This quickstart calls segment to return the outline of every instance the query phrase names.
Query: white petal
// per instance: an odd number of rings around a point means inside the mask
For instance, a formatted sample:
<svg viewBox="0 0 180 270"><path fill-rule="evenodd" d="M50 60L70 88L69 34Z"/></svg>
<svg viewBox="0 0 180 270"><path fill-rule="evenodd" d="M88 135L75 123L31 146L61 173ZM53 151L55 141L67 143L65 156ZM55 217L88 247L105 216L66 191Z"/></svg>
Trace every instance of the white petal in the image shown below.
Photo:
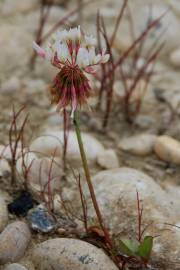
<svg viewBox="0 0 180 270"><path fill-rule="evenodd" d="M93 64L97 64L101 61L102 57L102 56L103 55L99 54L97 55L96 55L93 61Z"/></svg>
<svg viewBox="0 0 180 270"><path fill-rule="evenodd" d="M97 39L93 38L93 36L85 36L85 42L87 47L91 47L96 45L96 40Z"/></svg>
<svg viewBox="0 0 180 270"><path fill-rule="evenodd" d="M102 55L101 62L102 63L104 63L108 62L108 61L110 57L110 55L108 54L104 54L106 55Z"/></svg>
<svg viewBox="0 0 180 270"><path fill-rule="evenodd" d="M43 49L35 42L33 42L33 48L37 53L37 54L43 58L47 57L46 56L46 53L44 49Z"/></svg>
<svg viewBox="0 0 180 270"><path fill-rule="evenodd" d="M82 68L88 66L90 64L89 61L89 53L87 49L85 48L80 48L78 52L76 62L78 66Z"/></svg>
<svg viewBox="0 0 180 270"><path fill-rule="evenodd" d="M94 64L94 58L96 57L95 52L95 48L93 47L89 49L89 60L90 64Z"/></svg>

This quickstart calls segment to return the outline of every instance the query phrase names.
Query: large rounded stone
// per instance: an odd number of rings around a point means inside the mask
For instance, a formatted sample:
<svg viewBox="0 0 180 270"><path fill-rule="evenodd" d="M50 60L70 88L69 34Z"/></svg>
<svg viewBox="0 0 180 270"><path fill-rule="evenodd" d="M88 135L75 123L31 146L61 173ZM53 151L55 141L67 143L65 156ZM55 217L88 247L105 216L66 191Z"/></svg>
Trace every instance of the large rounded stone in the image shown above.
<svg viewBox="0 0 180 270"><path fill-rule="evenodd" d="M117 268L108 256L104 253L102 249L98 249L98 248L86 242L74 239L55 238L57 239L52 239L44 242L35 247L33 252L32 259L37 269L42 270L48 270L52 268L54 270L77 270L75 269L82 270L117 270Z"/></svg>
<svg viewBox="0 0 180 270"><path fill-rule="evenodd" d="M21 258L23 256L28 245L31 237L30 231L26 223L18 221L16 222L11 223L13 224L8 225L0 235L0 264L4 264L10 262L15 262Z"/></svg>
<svg viewBox="0 0 180 270"><path fill-rule="evenodd" d="M106 225L116 237L131 237L136 238L138 225L137 220L138 220L137 205L137 190L143 207L143 218L142 216L143 228L148 225L149 225L146 230L146 234L154 236L159 235L161 237L155 238L153 248L156 253L152 256L167 265L164 269L170 270L168 262L173 261L177 261L180 255L180 237L171 230L164 224L167 223L176 224L179 220L179 209L176 198L175 199L160 187L151 177L140 171L134 169L123 167L125 168L103 171L97 174L92 178L98 203ZM91 199L88 200L88 212L90 217L95 219L98 223L92 203ZM88 196L89 192L84 185L85 195Z"/></svg>

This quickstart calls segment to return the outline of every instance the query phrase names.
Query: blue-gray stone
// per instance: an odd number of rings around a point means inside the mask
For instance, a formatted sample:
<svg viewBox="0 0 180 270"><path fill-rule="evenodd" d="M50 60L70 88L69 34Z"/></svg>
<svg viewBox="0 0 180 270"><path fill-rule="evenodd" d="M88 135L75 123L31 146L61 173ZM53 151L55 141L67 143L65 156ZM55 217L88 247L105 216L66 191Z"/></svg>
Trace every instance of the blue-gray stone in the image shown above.
<svg viewBox="0 0 180 270"><path fill-rule="evenodd" d="M37 231L44 233L47 233L52 231L56 229L56 224L55 220L48 212L45 208L38 206L38 207L30 211L29 210L28 217L27 216L30 227L34 230Z"/></svg>

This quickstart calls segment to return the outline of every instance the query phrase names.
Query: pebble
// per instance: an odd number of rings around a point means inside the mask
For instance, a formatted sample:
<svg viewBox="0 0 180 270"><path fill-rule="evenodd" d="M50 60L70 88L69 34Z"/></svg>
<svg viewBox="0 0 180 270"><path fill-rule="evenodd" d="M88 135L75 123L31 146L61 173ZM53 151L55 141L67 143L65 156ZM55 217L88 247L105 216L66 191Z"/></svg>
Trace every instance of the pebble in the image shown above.
<svg viewBox="0 0 180 270"><path fill-rule="evenodd" d="M43 233L47 233L52 231L56 228L56 224L54 218L48 213L46 209L45 209L41 206L39 206L34 209L30 211L29 210L28 217L27 217L31 228L35 231L41 232Z"/></svg>
<svg viewBox="0 0 180 270"><path fill-rule="evenodd" d="M16 221L8 225L0 235L0 264L3 264L11 262L15 262L21 258L22 258L30 241L31 237L30 231L26 223L20 221Z"/></svg>
<svg viewBox="0 0 180 270"><path fill-rule="evenodd" d="M0 232L2 232L2 231L5 227L8 221L8 214L7 207L6 203L4 199L0 197Z"/></svg>
<svg viewBox="0 0 180 270"><path fill-rule="evenodd" d="M82 270L117 270L117 268L111 260L103 251L103 250L96 247L86 242L79 240L75 239L61 238L56 238L44 242L36 246L34 249L32 257L33 262L37 268L37 269L48 270L52 268L54 270L77 270L75 269Z"/></svg>
<svg viewBox="0 0 180 270"><path fill-rule="evenodd" d="M118 168L119 166L119 161L116 153L113 149L109 149L107 150L106 150L98 155L97 159L97 163L103 168L105 169L109 169Z"/></svg>
<svg viewBox="0 0 180 270"><path fill-rule="evenodd" d="M9 94L12 93L12 94L16 91L20 90L21 84L20 86L20 81L17 77L13 77L3 83L1 86L1 92L5 94Z"/></svg>
<svg viewBox="0 0 180 270"><path fill-rule="evenodd" d="M22 191L21 194L10 203L8 205L8 211L12 214L14 214L18 216L26 216L27 212L33 207L33 201L32 197L30 193L26 191Z"/></svg>
<svg viewBox="0 0 180 270"><path fill-rule="evenodd" d="M11 172L11 169L8 162L4 159L1 159L0 157L0 177L1 177L5 176Z"/></svg>
<svg viewBox="0 0 180 270"><path fill-rule="evenodd" d="M28 171L27 178L27 182L29 189L33 192L41 192L48 193L48 188L50 187L52 193L56 191L59 191L61 185L61 181L60 180L62 176L63 173L61 165L61 160L58 158L54 158L52 162L52 158L45 157L43 158L39 158L33 159L33 161ZM49 181L49 186L48 184Z"/></svg>
<svg viewBox="0 0 180 270"><path fill-rule="evenodd" d="M164 135L158 137L155 142L154 150L156 154L161 160L179 165L180 165L180 142L171 137Z"/></svg>
<svg viewBox="0 0 180 270"><path fill-rule="evenodd" d="M180 68L180 48L179 48L175 50L170 54L170 62L172 65L173 66L176 68Z"/></svg>
<svg viewBox="0 0 180 270"><path fill-rule="evenodd" d="M9 145L5 146L4 145L0 145L0 157L5 159L10 160L12 159L12 155L11 150ZM16 159L18 159L20 157L21 153L22 152L20 147L17 147L16 152Z"/></svg>
<svg viewBox="0 0 180 270"><path fill-rule="evenodd" d="M24 165L27 168L31 167L36 159L37 159L37 157L34 153L30 152L26 152L26 149L23 149L23 150L24 153L22 158L22 151L19 155L19 159L18 157L16 164L16 168L18 172L18 173L22 175L24 171Z"/></svg>
<svg viewBox="0 0 180 270"><path fill-rule="evenodd" d="M144 134L146 133L137 135L127 138L122 139L119 144L118 147L122 150L129 153L141 156L145 156L151 154L153 151L153 149L157 136L152 134Z"/></svg>
<svg viewBox="0 0 180 270"><path fill-rule="evenodd" d="M11 16L17 13L22 13L20 12L26 13L38 7L39 3L39 1L37 0L27 0L22 2L21 0L16 0L10 1L12 0L5 0L2 7L2 14L5 16Z"/></svg>
<svg viewBox="0 0 180 270"><path fill-rule="evenodd" d="M27 268L17 263L12 263L14 264L8 264L10 265L6 266L4 270L27 270Z"/></svg>
<svg viewBox="0 0 180 270"><path fill-rule="evenodd" d="M26 80L24 80L24 85L28 94L35 94L36 92L36 95L39 91L39 93L44 92L45 92L48 86L47 86L43 80L39 79L30 79L32 78L28 79L26 77Z"/></svg>
<svg viewBox="0 0 180 270"><path fill-rule="evenodd" d="M38 137L38 138L34 140L30 146L30 151L39 152L45 154L43 155L52 156L55 152L55 156L59 156L62 157L63 149L63 131L52 131L50 130L45 133L45 136ZM86 154L89 161L95 162L99 154L104 151L104 148L102 144L96 139L91 135L86 133L82 133L82 138ZM68 161L80 161L81 159L78 145L76 135L74 131L70 131L68 136L67 157Z"/></svg>

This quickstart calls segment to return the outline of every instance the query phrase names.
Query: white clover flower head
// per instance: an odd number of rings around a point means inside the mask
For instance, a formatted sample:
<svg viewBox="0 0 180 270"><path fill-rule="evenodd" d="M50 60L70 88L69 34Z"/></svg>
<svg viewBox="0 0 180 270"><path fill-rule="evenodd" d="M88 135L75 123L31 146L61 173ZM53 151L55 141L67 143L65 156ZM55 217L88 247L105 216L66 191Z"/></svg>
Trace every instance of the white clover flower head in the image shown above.
<svg viewBox="0 0 180 270"><path fill-rule="evenodd" d="M97 54L95 48L96 40L91 36L86 35L81 31L80 26L68 30L65 30L56 32L53 36L52 41L47 45L46 49L41 48L37 43L33 42L33 47L37 54L43 58L51 62L51 64L59 69L59 72L55 78L52 86L50 90L52 98L52 102L57 104L58 109L62 109L70 104L72 108L72 115L76 109L78 105L85 103L90 94L91 89L87 78L84 73L85 72L93 74L96 72L98 65L106 63L109 59L109 54L106 54L105 48L101 53Z"/></svg>
<svg viewBox="0 0 180 270"><path fill-rule="evenodd" d="M100 64L105 63L109 60L109 54L106 54L104 49L101 54L96 54L95 49L96 39L91 35L86 35L82 33L80 26L68 30L58 31L54 34L52 42L47 45L46 49L42 49L39 45L33 42L33 47L38 54L42 57L50 61L55 67L61 68L65 65L73 66L77 66L85 71L89 71L90 66L92 71L94 66L96 66Z"/></svg>

